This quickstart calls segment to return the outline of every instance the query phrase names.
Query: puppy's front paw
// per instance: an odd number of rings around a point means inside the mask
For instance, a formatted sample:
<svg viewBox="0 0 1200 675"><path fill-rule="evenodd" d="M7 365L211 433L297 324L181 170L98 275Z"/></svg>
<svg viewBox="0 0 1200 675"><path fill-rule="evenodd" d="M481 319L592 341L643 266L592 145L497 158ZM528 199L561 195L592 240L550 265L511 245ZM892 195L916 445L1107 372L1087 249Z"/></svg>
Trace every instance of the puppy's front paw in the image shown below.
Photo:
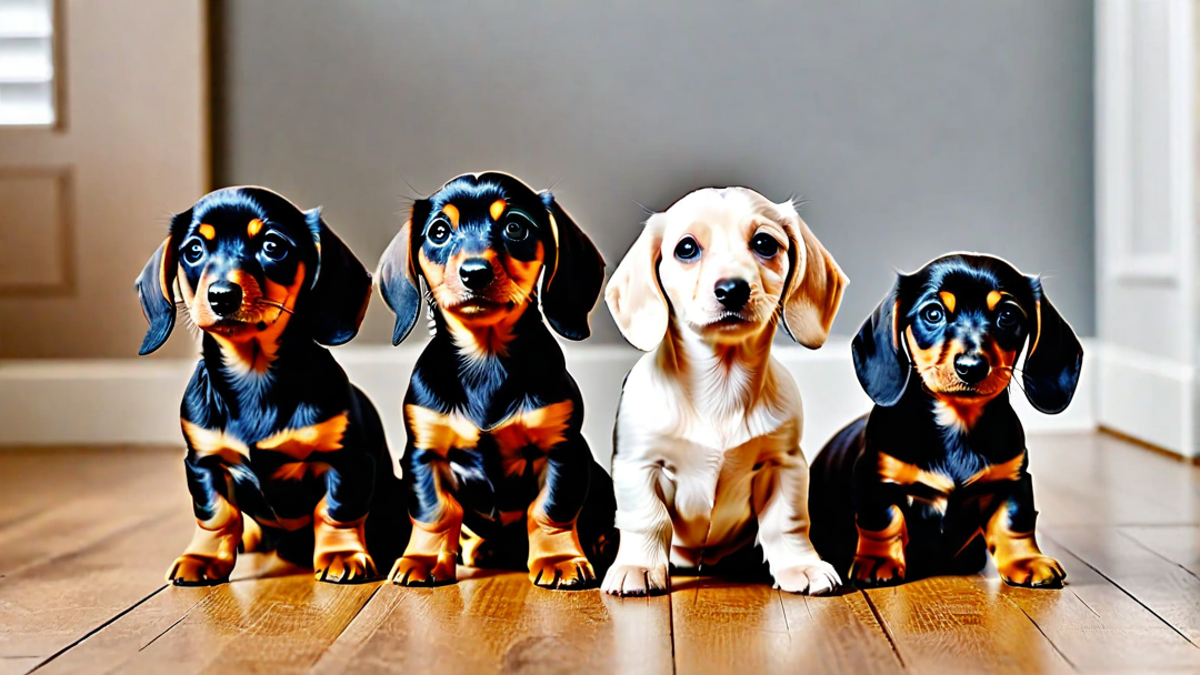
<svg viewBox="0 0 1200 675"><path fill-rule="evenodd" d="M823 561L818 561L811 564L798 565L786 568L774 575L776 587L786 592L811 595L821 595L828 594L841 585L840 577L831 565Z"/></svg>
<svg viewBox="0 0 1200 675"><path fill-rule="evenodd" d="M857 586L866 588L887 586L899 584L904 581L906 570L905 561L892 558L857 555L854 559L850 571L850 577Z"/></svg>
<svg viewBox="0 0 1200 675"><path fill-rule="evenodd" d="M457 582L454 556L441 556L411 555L397 559L389 575L389 579L393 584L408 586L436 586L450 584Z"/></svg>
<svg viewBox="0 0 1200 675"><path fill-rule="evenodd" d="M170 568L166 576L167 582L180 586L201 586L214 585L227 582L230 574L234 567L235 559L230 559L189 553L185 553L176 559Z"/></svg>
<svg viewBox="0 0 1200 675"><path fill-rule="evenodd" d="M630 565L615 564L606 574L602 587L605 592L613 595L625 597L653 595L667 592L669 588L669 578L667 566L649 567Z"/></svg>
<svg viewBox="0 0 1200 675"><path fill-rule="evenodd" d="M314 560L314 576L318 581L343 584L362 583L371 580L377 576L377 571L374 563L370 555L364 552L352 551L328 551L319 553Z"/></svg>
<svg viewBox="0 0 1200 675"><path fill-rule="evenodd" d="M529 567L529 575L531 582L540 587L557 590L582 590L594 586L596 581L595 574L592 567L586 558L574 558L567 560L542 559L533 561Z"/></svg>
<svg viewBox="0 0 1200 675"><path fill-rule="evenodd" d="M1004 581L1011 585L1035 588L1062 588L1066 573L1061 564L1055 559L1048 556L1041 555L1018 559L1007 562L999 571Z"/></svg>

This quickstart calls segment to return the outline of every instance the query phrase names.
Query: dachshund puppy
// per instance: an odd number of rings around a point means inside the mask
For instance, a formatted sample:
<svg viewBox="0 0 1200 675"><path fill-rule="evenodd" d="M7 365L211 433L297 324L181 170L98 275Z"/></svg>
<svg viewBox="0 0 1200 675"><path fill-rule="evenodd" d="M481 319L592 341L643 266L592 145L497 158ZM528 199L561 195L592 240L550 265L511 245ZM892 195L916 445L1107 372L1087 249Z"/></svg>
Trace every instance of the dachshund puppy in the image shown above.
<svg viewBox="0 0 1200 675"><path fill-rule="evenodd" d="M820 560L808 538L808 467L800 446L803 421L800 395L792 377L769 353L778 322L796 341L813 350L825 343L848 280L789 203L775 204L748 188L697 189L663 212L652 215L608 284L606 302L623 334L635 347L649 352L633 367L623 386L615 432L613 475L618 503L619 553L604 581L603 590L616 595L641 595L668 590L668 564L729 574L755 573L765 578L764 558L777 586L790 592L821 594L841 584L833 568ZM720 563L740 559L750 564L723 570Z"/></svg>
<svg viewBox="0 0 1200 675"><path fill-rule="evenodd" d="M456 555L468 566L527 568L532 583L550 589L581 589L595 584L596 568L603 566L615 541L611 479L596 463L581 433L583 407L578 387L566 370L563 354L542 320L542 312L554 330L567 339L582 340L589 336L588 314L598 298L605 264L596 248L547 190L538 194L513 175L489 172L457 176L428 198L415 201L411 215L382 257L379 275L382 296L396 314L394 344L408 336L422 305L420 280L425 279L434 334L414 368L402 411L409 434L402 466L416 498L410 514L414 527L406 550L390 572L392 581L404 585L435 585L456 582Z"/></svg>
<svg viewBox="0 0 1200 675"><path fill-rule="evenodd" d="M881 586L934 574L975 573L984 566L990 550L1002 577L1010 585L1060 588L1066 574L1058 561L1041 553L1034 534L1036 518L1023 429L1010 404L1008 387L1019 370L1025 395L1036 409L1051 414L1065 410L1073 396L1082 366L1082 348L1075 334L1046 297L1039 278L1025 276L1001 258L961 252L936 259L914 274L902 275L851 343L858 380L876 404L871 412L840 431L814 460L810 502L813 542L821 553L860 586ZM1023 345L1028 344L1023 370L1015 366Z"/></svg>
<svg viewBox="0 0 1200 675"><path fill-rule="evenodd" d="M363 582L376 574L375 564L390 564L397 554L393 542L404 535L402 486L393 474L380 420L371 402L352 384L324 346L346 343L356 335L370 296L371 276L322 219L317 208L304 213L280 195L259 187L236 187L213 192L171 220L169 236L148 262L136 284L150 327L139 352L144 356L158 349L170 335L176 319L176 284L191 322L203 332L202 355L181 405L181 423L187 446L186 469L197 525L193 541L168 570L167 580L177 585L207 585L227 581L239 551L274 551L291 563L314 566L317 579L338 583Z"/></svg>

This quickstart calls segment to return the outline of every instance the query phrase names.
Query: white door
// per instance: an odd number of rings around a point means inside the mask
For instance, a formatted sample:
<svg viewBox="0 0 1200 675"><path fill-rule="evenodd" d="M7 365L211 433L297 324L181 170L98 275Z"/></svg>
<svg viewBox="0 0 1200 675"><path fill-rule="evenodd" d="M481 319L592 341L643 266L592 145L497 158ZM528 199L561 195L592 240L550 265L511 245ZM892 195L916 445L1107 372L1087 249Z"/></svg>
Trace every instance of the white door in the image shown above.
<svg viewBox="0 0 1200 675"><path fill-rule="evenodd" d="M1196 176L1195 167L1197 111L1195 92L1196 15L1192 0L1098 0L1096 14L1097 300L1098 332L1103 348L1098 384L1098 420L1102 426L1188 457L1197 457L1197 323L1200 319L1196 290L1197 270Z"/></svg>
<svg viewBox="0 0 1200 675"><path fill-rule="evenodd" d="M145 328L131 283L155 247L161 243L170 213L188 208L209 186L207 8L204 0L0 0L0 357L126 357L135 355ZM183 354L193 349L185 340L176 340L167 353Z"/></svg>

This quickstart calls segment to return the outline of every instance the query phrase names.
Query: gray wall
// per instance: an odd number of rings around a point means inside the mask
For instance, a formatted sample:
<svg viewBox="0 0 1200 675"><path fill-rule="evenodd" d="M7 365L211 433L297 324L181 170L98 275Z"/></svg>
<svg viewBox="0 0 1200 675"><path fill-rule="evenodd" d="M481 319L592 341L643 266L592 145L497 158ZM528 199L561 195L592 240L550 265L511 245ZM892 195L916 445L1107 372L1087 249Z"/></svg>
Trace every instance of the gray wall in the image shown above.
<svg viewBox="0 0 1200 675"><path fill-rule="evenodd" d="M809 200L800 212L853 279L834 332L851 334L890 285L893 269L912 269L945 250L972 249L1001 254L1027 272L1046 273L1049 294L1082 334L1093 334L1092 3L1088 0L808 0L788 2L537 2L230 0L217 5L216 183L260 183L276 188L305 206L324 204L330 222L371 267L394 233L406 198L427 193L461 172L501 168L554 191L601 247L613 269L644 218L635 201L660 210L694 186L736 184L750 185L778 201L795 193ZM376 301L360 341L387 341L391 315ZM620 339L605 309L593 321L601 341Z"/></svg>

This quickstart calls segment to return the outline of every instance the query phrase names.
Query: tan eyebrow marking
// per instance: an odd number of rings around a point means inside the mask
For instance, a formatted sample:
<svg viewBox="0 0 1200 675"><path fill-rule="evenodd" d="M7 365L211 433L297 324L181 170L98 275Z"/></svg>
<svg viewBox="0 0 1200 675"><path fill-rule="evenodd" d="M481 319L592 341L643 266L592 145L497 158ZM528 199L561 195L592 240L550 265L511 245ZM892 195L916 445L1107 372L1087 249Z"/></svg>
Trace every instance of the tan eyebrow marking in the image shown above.
<svg viewBox="0 0 1200 675"><path fill-rule="evenodd" d="M951 313L955 312L956 302L956 296L952 293L943 291L938 294L940 298L947 309Z"/></svg>
<svg viewBox="0 0 1200 675"><path fill-rule="evenodd" d="M987 294L987 306L989 311L994 310L1001 300L1001 292L994 290Z"/></svg>
<svg viewBox="0 0 1200 675"><path fill-rule="evenodd" d="M446 215L449 219L452 227L457 227L458 225L460 216L458 208L452 204L447 204L442 208L442 213Z"/></svg>
<svg viewBox="0 0 1200 675"><path fill-rule="evenodd" d="M503 214L506 209L507 205L506 201L502 199L498 199L490 205L489 210L490 215L493 220L498 220Z"/></svg>
<svg viewBox="0 0 1200 675"><path fill-rule="evenodd" d="M198 234L206 240L212 240L215 236L215 229L212 225L206 224L201 224L197 229Z"/></svg>
<svg viewBox="0 0 1200 675"><path fill-rule="evenodd" d="M247 231L250 238L254 238L262 230L264 223L259 219L256 218L249 221L247 228Z"/></svg>

